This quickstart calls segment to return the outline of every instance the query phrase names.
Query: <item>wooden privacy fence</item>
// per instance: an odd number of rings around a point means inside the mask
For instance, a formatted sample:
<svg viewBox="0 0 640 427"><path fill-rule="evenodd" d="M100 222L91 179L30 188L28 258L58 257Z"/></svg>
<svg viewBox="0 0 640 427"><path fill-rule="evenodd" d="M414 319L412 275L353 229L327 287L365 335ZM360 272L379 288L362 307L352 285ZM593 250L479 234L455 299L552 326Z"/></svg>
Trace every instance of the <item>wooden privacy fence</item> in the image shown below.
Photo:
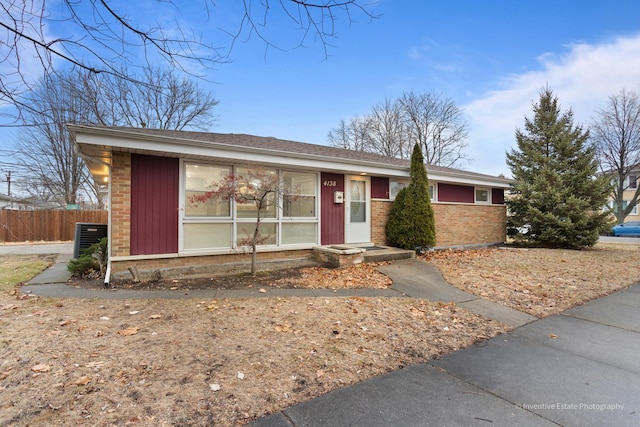
<svg viewBox="0 0 640 427"><path fill-rule="evenodd" d="M22 210L0 210L0 242L48 241L74 241L75 223L92 223L107 224L108 218L108 211L67 210L36 210L32 211Z"/></svg>

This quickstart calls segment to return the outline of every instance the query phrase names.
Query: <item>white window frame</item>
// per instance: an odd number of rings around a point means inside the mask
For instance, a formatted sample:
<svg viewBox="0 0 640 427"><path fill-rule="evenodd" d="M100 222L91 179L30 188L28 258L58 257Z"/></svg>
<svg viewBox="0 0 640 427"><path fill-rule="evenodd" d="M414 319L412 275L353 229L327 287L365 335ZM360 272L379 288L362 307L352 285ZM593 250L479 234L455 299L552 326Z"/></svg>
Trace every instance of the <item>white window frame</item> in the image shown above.
<svg viewBox="0 0 640 427"><path fill-rule="evenodd" d="M474 202L477 204L491 204L491 189L487 187L474 187ZM478 192L481 191L486 191L487 195L487 200L479 200L478 197Z"/></svg>

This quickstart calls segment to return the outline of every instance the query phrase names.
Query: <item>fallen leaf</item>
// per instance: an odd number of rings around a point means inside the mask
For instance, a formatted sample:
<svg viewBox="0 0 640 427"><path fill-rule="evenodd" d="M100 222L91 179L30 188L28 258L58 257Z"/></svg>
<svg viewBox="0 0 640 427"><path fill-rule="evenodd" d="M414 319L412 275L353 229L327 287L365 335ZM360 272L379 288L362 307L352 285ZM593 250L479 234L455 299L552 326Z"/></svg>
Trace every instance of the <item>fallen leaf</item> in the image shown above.
<svg viewBox="0 0 640 427"><path fill-rule="evenodd" d="M46 364L38 364L31 367L31 370L37 373L46 372L47 372L50 370L50 366Z"/></svg>
<svg viewBox="0 0 640 427"><path fill-rule="evenodd" d="M2 310L10 310L17 309L18 307L17 305L13 304L7 304L9 305L5 305L0 308Z"/></svg>
<svg viewBox="0 0 640 427"><path fill-rule="evenodd" d="M133 327L129 328L118 331L118 335L119 334L123 336L129 336L137 334L139 329L138 327Z"/></svg>
<svg viewBox="0 0 640 427"><path fill-rule="evenodd" d="M552 333L550 333L549 336L551 339L557 339L558 337L558 336Z"/></svg>
<svg viewBox="0 0 640 427"><path fill-rule="evenodd" d="M97 361L95 362L91 362L85 365L85 367L90 368L99 368L103 366L105 362L103 361Z"/></svg>
<svg viewBox="0 0 640 427"><path fill-rule="evenodd" d="M273 328L278 332L288 332L292 326L287 323L283 324L285 325L277 325Z"/></svg>
<svg viewBox="0 0 640 427"><path fill-rule="evenodd" d="M81 377L72 383L73 384L78 386L82 386L88 384L91 380L92 379L88 376L83 376Z"/></svg>

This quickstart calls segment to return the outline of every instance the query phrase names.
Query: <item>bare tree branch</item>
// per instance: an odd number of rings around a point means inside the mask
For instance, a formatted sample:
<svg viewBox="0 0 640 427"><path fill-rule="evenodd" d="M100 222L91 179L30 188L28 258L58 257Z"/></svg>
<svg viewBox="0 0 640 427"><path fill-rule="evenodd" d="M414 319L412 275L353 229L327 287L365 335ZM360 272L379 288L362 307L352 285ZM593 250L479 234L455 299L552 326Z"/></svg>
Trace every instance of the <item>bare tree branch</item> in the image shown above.
<svg viewBox="0 0 640 427"><path fill-rule="evenodd" d="M336 21L344 15L351 24L355 10L370 19L374 17L358 0L328 1L279 0L275 8L266 0L257 1L245 0L239 4L237 31L231 31L219 28L210 21L217 6L214 0L201 0L206 13L202 21L191 23L198 33L179 20L181 9L188 7L169 0L155 3L158 20L175 15L173 22L159 23L136 22L126 15L127 4L116 6L105 0L61 0L54 9L48 2L39 0L7 0L0 3L0 102L9 102L21 110L25 105L24 96L32 90L39 80L56 69L66 65L94 73L109 74L120 79L131 81L131 76L122 73L122 69L144 69L153 64L168 65L191 76L201 75L207 70L229 61L236 41L256 36L268 47L287 49L275 41L275 32L282 32L282 27L268 25L271 19L278 20L280 14L294 24L294 30L301 35L297 47L310 38L315 36L323 48L324 56L328 56L329 40L336 37ZM218 36L225 34L232 36L225 41Z"/></svg>

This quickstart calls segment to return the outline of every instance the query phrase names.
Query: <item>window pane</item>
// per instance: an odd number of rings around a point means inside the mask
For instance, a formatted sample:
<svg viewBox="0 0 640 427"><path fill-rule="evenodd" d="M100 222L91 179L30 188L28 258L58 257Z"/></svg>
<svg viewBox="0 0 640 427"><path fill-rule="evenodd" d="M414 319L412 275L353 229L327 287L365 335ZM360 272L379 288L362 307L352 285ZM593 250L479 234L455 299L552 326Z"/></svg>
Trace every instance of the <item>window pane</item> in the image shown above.
<svg viewBox="0 0 640 427"><path fill-rule="evenodd" d="M277 224L273 223L261 223L259 229L261 237L264 241L260 245L275 245L277 241ZM250 223L237 223L237 241L238 245L243 246L243 240L252 239L255 227L255 223L248 222Z"/></svg>
<svg viewBox="0 0 640 427"><path fill-rule="evenodd" d="M488 190L484 189L476 189L475 194L476 194L475 199L478 202L487 202L489 201Z"/></svg>
<svg viewBox="0 0 640 427"><path fill-rule="evenodd" d="M315 174L287 172L285 171L283 175L284 192L290 194L283 197L283 215L286 217L316 217L316 194L317 188L316 181L317 177Z"/></svg>
<svg viewBox="0 0 640 427"><path fill-rule="evenodd" d="M236 210L238 218L257 218L258 209L256 204L253 201L248 203L236 203ZM267 202L266 207L262 210L261 214L261 218L276 218L276 208L273 194L270 194L266 196L267 198Z"/></svg>
<svg viewBox="0 0 640 427"><path fill-rule="evenodd" d="M316 174L285 172L283 174L283 182L286 190L293 194L310 195L316 195Z"/></svg>
<svg viewBox="0 0 640 427"><path fill-rule="evenodd" d="M230 166L219 166L192 164L185 164L185 215L188 217L200 216L221 217L230 217L230 201L213 198L205 200L197 200L197 196L201 196L210 191L215 191L226 176L230 175L232 171Z"/></svg>
<svg viewBox="0 0 640 427"><path fill-rule="evenodd" d="M183 232L183 243L184 249L196 249L219 248L231 248L231 223L213 224L209 223L207 224L184 224Z"/></svg>
<svg viewBox="0 0 640 427"><path fill-rule="evenodd" d="M316 205L316 200L315 196L285 196L283 199L283 215L286 217L315 217L316 215L315 209Z"/></svg>
<svg viewBox="0 0 640 427"><path fill-rule="evenodd" d="M366 201L366 193L365 195L366 186L365 188L366 183L363 181L351 180L351 201Z"/></svg>
<svg viewBox="0 0 640 427"><path fill-rule="evenodd" d="M239 191L242 195L243 189L243 182L246 193L249 197L243 202L237 201L236 206L237 218L257 218L258 208L258 203L256 199L260 199L264 196L263 208L261 214L261 218L276 218L275 190L279 184L276 170L266 169L250 169L246 167L239 167L235 169L239 184ZM260 176L265 177L260 180Z"/></svg>
<svg viewBox="0 0 640 427"><path fill-rule="evenodd" d="M351 202L350 205L351 210L350 217L351 222L366 222L366 202Z"/></svg>
<svg viewBox="0 0 640 427"><path fill-rule="evenodd" d="M231 175L232 171L230 166L217 166L193 164L186 164L185 167L186 177L185 182L187 190L214 191L218 186L223 180L225 176Z"/></svg>
<svg viewBox="0 0 640 427"><path fill-rule="evenodd" d="M188 217L200 216L219 217L230 217L230 202L227 200L222 200L214 198L210 198L202 202L195 198L206 193L202 191L186 191L185 215Z"/></svg>
<svg viewBox="0 0 640 427"><path fill-rule="evenodd" d="M406 182L390 181L389 196L391 199L395 199L399 191L403 188L407 187L408 183Z"/></svg>
<svg viewBox="0 0 640 427"><path fill-rule="evenodd" d="M317 224L313 223L282 223L282 244L296 244L309 243L313 244L316 243L317 235L316 228L317 230Z"/></svg>

